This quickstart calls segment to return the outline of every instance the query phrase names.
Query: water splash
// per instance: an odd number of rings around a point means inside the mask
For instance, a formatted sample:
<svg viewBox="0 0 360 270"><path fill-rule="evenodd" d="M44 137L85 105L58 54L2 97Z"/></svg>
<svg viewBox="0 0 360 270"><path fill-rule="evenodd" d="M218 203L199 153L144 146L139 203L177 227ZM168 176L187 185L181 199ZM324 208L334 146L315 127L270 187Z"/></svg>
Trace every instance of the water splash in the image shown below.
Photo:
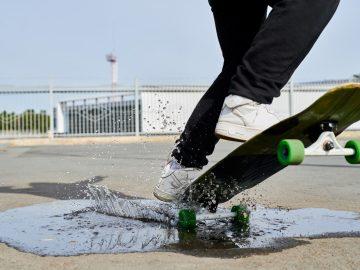
<svg viewBox="0 0 360 270"><path fill-rule="evenodd" d="M97 212L110 215L126 218L137 219L139 220L160 222L174 226L177 222L177 214L180 208L181 207L174 204L151 200L139 199L126 199L119 197L105 186L89 185L88 187L93 199L95 200L95 208Z"/></svg>
<svg viewBox="0 0 360 270"><path fill-rule="evenodd" d="M180 231L175 227L162 222L147 221L102 214L96 211L98 203L92 200L75 200L71 201L59 201L10 210L0 213L0 241L22 251L45 256L71 256L84 254L162 251L170 251L201 254L201 252L206 256L218 256L237 253L242 254L246 251L255 253L261 250L276 250L288 247L287 243L294 241L298 238L311 237L324 237L345 236L356 237L360 236L360 219L358 213L320 209L303 209L295 210L269 209L258 207L251 213L250 229L246 231L241 231L228 221L211 221L200 223L196 231L192 232ZM146 212L150 215L158 214L159 207L168 205L149 200L134 200L137 202L128 206L126 213L131 213L142 219ZM149 203L149 207L137 216L136 211L144 208ZM119 210L118 205L114 204L114 208L106 208L106 211ZM160 216L159 221L167 215ZM152 212L154 205L157 211Z"/></svg>

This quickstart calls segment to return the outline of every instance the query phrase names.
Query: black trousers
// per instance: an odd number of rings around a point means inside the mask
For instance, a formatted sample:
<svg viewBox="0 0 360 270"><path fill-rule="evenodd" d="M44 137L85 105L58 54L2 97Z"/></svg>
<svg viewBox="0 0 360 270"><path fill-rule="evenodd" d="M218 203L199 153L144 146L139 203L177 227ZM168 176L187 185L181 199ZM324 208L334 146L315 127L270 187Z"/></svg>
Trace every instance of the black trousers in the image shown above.
<svg viewBox="0 0 360 270"><path fill-rule="evenodd" d="M225 97L230 94L242 96L264 104L270 104L274 97L280 96L280 91L290 78L293 73L308 53L336 11L340 0L209 0L213 12L217 32L224 59L223 69L208 91L204 95L197 105L186 125L185 129L181 135L172 154L181 164L187 167L202 167L208 163L206 156L212 154L218 139L213 135ZM272 6L272 10L267 18L267 7Z"/></svg>

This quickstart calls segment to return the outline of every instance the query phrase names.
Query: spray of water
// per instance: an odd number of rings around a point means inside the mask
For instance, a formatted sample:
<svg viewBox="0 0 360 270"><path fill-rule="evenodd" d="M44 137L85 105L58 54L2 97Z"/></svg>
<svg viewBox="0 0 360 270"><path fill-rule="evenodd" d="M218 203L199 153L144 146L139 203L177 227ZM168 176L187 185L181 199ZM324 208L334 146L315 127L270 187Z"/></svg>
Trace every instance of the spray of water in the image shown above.
<svg viewBox="0 0 360 270"><path fill-rule="evenodd" d="M94 201L96 211L104 214L133 219L153 221L174 225L177 223L177 215L180 206L174 204L151 200L137 199L126 199L118 197L117 195L106 187L94 185L89 185L89 190Z"/></svg>

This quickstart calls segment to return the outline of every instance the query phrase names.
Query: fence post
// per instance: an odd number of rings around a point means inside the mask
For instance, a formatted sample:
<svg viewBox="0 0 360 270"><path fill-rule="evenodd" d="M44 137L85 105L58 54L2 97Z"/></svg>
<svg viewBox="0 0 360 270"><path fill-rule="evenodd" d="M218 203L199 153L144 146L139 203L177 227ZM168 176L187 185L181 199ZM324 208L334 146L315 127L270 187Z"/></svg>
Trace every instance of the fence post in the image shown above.
<svg viewBox="0 0 360 270"><path fill-rule="evenodd" d="M56 107L57 128L56 131L58 133L65 133L65 121L64 110L64 106L62 102L58 102L57 106Z"/></svg>
<svg viewBox="0 0 360 270"><path fill-rule="evenodd" d="M50 119L50 123L49 131L48 135L49 139L53 139L54 137L54 106L53 91L53 87L51 83L49 85L49 99L50 113L49 111Z"/></svg>
<svg viewBox="0 0 360 270"><path fill-rule="evenodd" d="M289 84L289 110L290 116L293 116L294 114L294 84L292 79L290 79Z"/></svg>
<svg viewBox="0 0 360 270"><path fill-rule="evenodd" d="M134 86L135 98L135 136L139 136L140 134L140 127L139 123L140 119L139 114L139 90L138 81L136 78Z"/></svg>

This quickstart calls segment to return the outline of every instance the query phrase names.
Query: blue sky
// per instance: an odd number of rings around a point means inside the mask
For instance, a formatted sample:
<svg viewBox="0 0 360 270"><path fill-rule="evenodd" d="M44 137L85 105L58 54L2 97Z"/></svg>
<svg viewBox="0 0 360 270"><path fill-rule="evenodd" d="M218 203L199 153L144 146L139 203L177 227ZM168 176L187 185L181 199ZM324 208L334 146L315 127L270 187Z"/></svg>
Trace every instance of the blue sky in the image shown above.
<svg viewBox="0 0 360 270"><path fill-rule="evenodd" d="M131 84L136 77L143 83L210 83L221 69L221 54L217 41L211 13L206 0L91 0L69 0L55 1L33 0L7 0L0 3L0 45L0 84L30 85L47 84L50 78L57 84L103 84L111 82L109 66L104 55L113 50L119 57L119 76L121 84ZM360 17L360 0L342 0L339 10L313 50L295 74L295 81L306 81L339 78L348 78L355 73L360 73L360 37L359 33Z"/></svg>

